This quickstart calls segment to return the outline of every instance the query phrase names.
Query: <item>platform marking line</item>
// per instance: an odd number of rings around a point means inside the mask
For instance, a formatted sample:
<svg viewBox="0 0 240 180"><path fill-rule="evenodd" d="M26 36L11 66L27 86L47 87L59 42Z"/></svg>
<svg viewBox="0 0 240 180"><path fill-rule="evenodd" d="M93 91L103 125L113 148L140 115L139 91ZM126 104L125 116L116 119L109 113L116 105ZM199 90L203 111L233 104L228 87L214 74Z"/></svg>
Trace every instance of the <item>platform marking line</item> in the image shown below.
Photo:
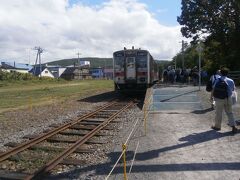
<svg viewBox="0 0 240 180"><path fill-rule="evenodd" d="M196 97L197 95L196 94L190 95L186 95L177 94L171 95L173 94L169 95L165 94L167 95L162 95L158 94L160 95L156 94L153 94L153 96L161 96L165 97L170 96L175 97L177 95L178 96L179 95L180 96L181 95L181 97L187 97L185 96L192 97Z"/></svg>

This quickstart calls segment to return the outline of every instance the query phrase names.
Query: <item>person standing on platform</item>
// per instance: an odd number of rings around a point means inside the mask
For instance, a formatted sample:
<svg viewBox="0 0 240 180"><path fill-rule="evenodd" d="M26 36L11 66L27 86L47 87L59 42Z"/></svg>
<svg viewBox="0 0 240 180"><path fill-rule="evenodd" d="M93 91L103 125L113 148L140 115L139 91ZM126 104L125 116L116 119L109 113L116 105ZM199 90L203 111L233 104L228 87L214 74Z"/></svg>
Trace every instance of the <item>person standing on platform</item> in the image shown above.
<svg viewBox="0 0 240 180"><path fill-rule="evenodd" d="M210 77L210 81L212 82L212 86L213 86L216 80L221 77L221 73L220 70L217 70L215 74ZM210 101L213 109L215 106L215 102L212 91L210 97Z"/></svg>
<svg viewBox="0 0 240 180"><path fill-rule="evenodd" d="M163 71L163 83L168 83L168 71L169 70L165 69Z"/></svg>
<svg viewBox="0 0 240 180"><path fill-rule="evenodd" d="M199 77L198 73L198 69L196 65L191 71L191 75L194 87L195 86L196 86L198 82L198 75Z"/></svg>
<svg viewBox="0 0 240 180"><path fill-rule="evenodd" d="M226 68L222 68L221 71L221 77L216 80L213 86L213 95L216 105L216 112L214 126L210 127L213 129L217 131L221 130L221 127L223 110L225 110L226 113L229 121L228 125L232 127L232 132L233 134L237 133L238 129L236 127L236 123L233 115L232 108L232 97L231 99L232 94L235 89L235 84L233 80L227 77L228 73L229 70Z"/></svg>

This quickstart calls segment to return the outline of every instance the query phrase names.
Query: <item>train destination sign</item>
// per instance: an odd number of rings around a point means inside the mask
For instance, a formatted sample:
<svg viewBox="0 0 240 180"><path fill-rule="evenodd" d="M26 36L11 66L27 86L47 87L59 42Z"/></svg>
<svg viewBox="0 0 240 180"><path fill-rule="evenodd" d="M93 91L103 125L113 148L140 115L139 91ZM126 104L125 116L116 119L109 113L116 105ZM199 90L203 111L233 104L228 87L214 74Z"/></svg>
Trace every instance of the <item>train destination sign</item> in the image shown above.
<svg viewBox="0 0 240 180"><path fill-rule="evenodd" d="M133 51L129 50L131 51L126 51L125 54L128 55L135 55L136 53L137 52Z"/></svg>
<svg viewBox="0 0 240 180"><path fill-rule="evenodd" d="M142 52L144 51L140 52L137 52L137 56L146 56L147 54L147 52Z"/></svg>
<svg viewBox="0 0 240 180"><path fill-rule="evenodd" d="M121 52L113 54L117 57L121 57L125 55L124 54L123 52Z"/></svg>

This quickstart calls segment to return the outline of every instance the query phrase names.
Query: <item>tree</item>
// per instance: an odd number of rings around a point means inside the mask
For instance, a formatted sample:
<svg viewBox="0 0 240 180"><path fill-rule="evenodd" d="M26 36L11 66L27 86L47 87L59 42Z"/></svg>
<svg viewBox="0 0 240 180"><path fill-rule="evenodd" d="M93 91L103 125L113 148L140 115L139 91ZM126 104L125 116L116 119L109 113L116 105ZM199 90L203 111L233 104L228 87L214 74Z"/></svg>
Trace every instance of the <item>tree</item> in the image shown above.
<svg viewBox="0 0 240 180"><path fill-rule="evenodd" d="M206 55L206 61L209 61L211 65L215 66L228 65L232 69L240 68L240 53L239 49L240 45L240 4L239 0L182 0L182 11L181 15L177 18L178 22L183 26L181 29L182 35L188 38L193 38L193 43L195 43L201 39L205 35L204 41L206 49L205 53Z"/></svg>
<svg viewBox="0 0 240 180"><path fill-rule="evenodd" d="M198 66L198 52L196 50L196 45L194 44L190 44L192 45L189 45L185 51L177 54L177 55L173 57L173 62L175 62L177 67L178 68L182 68L181 66L183 58L184 55L184 63L186 68L193 68L194 66ZM203 61L203 65L205 64Z"/></svg>

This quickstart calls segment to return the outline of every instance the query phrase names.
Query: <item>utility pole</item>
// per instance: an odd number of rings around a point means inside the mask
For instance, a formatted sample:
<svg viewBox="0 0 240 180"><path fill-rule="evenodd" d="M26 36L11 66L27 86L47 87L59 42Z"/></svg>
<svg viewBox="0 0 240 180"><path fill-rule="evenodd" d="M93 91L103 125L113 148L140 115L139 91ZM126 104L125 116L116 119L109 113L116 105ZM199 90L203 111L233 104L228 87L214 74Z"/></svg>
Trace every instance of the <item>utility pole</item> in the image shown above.
<svg viewBox="0 0 240 180"><path fill-rule="evenodd" d="M106 59L104 59L104 68L103 75L105 79L106 77L106 72L105 74L106 70Z"/></svg>
<svg viewBox="0 0 240 180"><path fill-rule="evenodd" d="M182 50L181 48L182 54L182 69L184 69L185 65L184 54L184 50L185 50L187 46L187 42L183 40L181 41L182 45Z"/></svg>
<svg viewBox="0 0 240 180"><path fill-rule="evenodd" d="M78 63L80 67L80 58L79 58L81 54L81 53L78 52L77 54L78 56Z"/></svg>
<svg viewBox="0 0 240 180"><path fill-rule="evenodd" d="M199 75L198 73L199 77L199 90L200 92L201 82L201 56L203 49L201 42L200 41L196 49L198 51L199 57Z"/></svg>
<svg viewBox="0 0 240 180"><path fill-rule="evenodd" d="M184 69L184 41L182 39L182 69Z"/></svg>
<svg viewBox="0 0 240 180"><path fill-rule="evenodd" d="M78 56L78 69L79 73L78 71L79 79L80 81L80 58L79 58L81 54L81 53L78 52L77 54Z"/></svg>
<svg viewBox="0 0 240 180"><path fill-rule="evenodd" d="M175 71L177 68L177 58L176 57L174 62L175 64Z"/></svg>
<svg viewBox="0 0 240 180"><path fill-rule="evenodd" d="M34 50L37 50L37 54L34 68L34 72L33 72L35 76L36 71L36 67L38 61L39 62L40 74L40 78L41 76L42 69L41 60L41 53L43 53L43 49L40 47L35 47Z"/></svg>

